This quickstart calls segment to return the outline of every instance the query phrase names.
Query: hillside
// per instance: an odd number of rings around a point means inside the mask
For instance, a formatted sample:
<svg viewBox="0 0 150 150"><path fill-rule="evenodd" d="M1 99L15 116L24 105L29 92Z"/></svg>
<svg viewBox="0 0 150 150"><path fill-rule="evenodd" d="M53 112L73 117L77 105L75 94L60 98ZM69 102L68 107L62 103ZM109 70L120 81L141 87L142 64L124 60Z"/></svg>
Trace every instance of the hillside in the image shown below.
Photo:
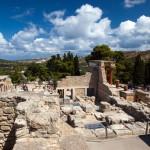
<svg viewBox="0 0 150 150"><path fill-rule="evenodd" d="M124 55L128 58L135 58L138 54L142 54L141 55L144 60L149 60L150 58L150 50L145 50L147 51L124 51Z"/></svg>

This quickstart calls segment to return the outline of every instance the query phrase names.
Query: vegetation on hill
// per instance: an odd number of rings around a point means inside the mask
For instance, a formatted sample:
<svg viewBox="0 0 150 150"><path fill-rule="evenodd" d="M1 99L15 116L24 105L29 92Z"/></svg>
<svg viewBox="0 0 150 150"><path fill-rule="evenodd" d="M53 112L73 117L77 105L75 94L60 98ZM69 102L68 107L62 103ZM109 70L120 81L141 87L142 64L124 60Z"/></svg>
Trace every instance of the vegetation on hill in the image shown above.
<svg viewBox="0 0 150 150"><path fill-rule="evenodd" d="M147 51L124 51L124 54L126 58L129 58L134 59L140 54L142 59L145 61L148 61L150 58L150 50L145 50Z"/></svg>
<svg viewBox="0 0 150 150"><path fill-rule="evenodd" d="M133 82L134 85L146 85L150 84L150 58L148 62L146 58L145 62L139 53L135 58L135 59L128 57L121 51L113 51L106 45L99 45L101 46L96 46L93 50L90 55L89 55L85 58L87 62L90 60L112 60L116 62L116 69L115 74L114 72L115 78L113 79L118 79L123 83Z"/></svg>
<svg viewBox="0 0 150 150"><path fill-rule="evenodd" d="M79 75L83 72L80 71L79 62L79 60L77 55L75 56L70 52L63 54L63 58L62 56L61 58L59 54L51 56L51 57L47 62L43 63L34 63L36 62L30 63L25 63L27 64L23 67L19 65L23 63L19 63L16 65L14 64L10 66L14 66L13 67L12 71L8 72L13 82L14 83L18 84L20 83L24 83L28 81L34 81L37 79L39 79L41 81L45 81L52 80L56 81L61 78L66 76L67 75Z"/></svg>
<svg viewBox="0 0 150 150"><path fill-rule="evenodd" d="M150 59L150 55L150 51L142 52L132 52L112 51L111 48L107 45L99 45L94 48L90 55L89 55L84 58L78 58L78 56L74 56L71 52L66 53L61 57L59 54L51 56L51 57L48 61L41 63L36 63L36 61L25 61L21 62L15 61L0 60L0 75L9 75L12 79L13 83L24 83L28 81L33 81L37 79L37 78L42 81L49 80L53 80L54 82L61 78L65 77L67 75L80 75L85 73L88 69L87 61L92 60L112 60L116 62L116 69L114 73L114 80L119 79L121 83L124 83L133 82L134 85L146 85L150 84Z"/></svg>

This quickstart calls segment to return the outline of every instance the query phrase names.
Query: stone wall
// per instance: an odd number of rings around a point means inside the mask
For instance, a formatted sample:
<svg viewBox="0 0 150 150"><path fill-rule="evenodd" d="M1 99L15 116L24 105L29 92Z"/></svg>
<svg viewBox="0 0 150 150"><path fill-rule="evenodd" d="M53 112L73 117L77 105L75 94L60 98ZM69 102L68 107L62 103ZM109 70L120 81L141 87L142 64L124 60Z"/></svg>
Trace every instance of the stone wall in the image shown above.
<svg viewBox="0 0 150 150"><path fill-rule="evenodd" d="M85 86L89 87L91 78L91 73L87 72L89 73L84 74L86 75L78 76L66 76L68 77L61 79L63 80L58 81L57 86L58 88L63 87L85 87Z"/></svg>
<svg viewBox="0 0 150 150"><path fill-rule="evenodd" d="M150 93L149 92L145 92L141 90L136 90L135 93L135 101L139 102L143 102L147 104L148 104L149 108L150 106Z"/></svg>
<svg viewBox="0 0 150 150"><path fill-rule="evenodd" d="M0 100L0 150L5 149L3 150L8 150L12 149L13 146L15 141L15 134L14 123L16 116L16 109L15 109L18 102L23 100L21 99L5 97L1 97Z"/></svg>

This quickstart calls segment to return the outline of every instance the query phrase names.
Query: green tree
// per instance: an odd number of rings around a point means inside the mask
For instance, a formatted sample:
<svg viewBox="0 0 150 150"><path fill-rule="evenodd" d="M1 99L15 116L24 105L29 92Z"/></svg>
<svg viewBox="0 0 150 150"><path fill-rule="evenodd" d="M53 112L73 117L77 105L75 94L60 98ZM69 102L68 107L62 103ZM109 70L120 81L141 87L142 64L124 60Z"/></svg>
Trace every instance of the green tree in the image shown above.
<svg viewBox="0 0 150 150"><path fill-rule="evenodd" d="M113 60L117 62L121 62L121 61L125 60L125 57L122 51L115 51L111 54L113 55Z"/></svg>
<svg viewBox="0 0 150 150"><path fill-rule="evenodd" d="M133 74L133 81L134 85L140 85L146 83L144 82L145 76L145 64L141 57L141 55L138 55L135 59L134 69Z"/></svg>
<svg viewBox="0 0 150 150"><path fill-rule="evenodd" d="M48 70L45 65L46 64L37 64L33 63L29 65L24 74L25 74L25 75L29 81L33 81L37 79L38 78L42 81L50 79L49 78Z"/></svg>
<svg viewBox="0 0 150 150"><path fill-rule="evenodd" d="M53 79L54 79L54 73L57 79L63 77L65 77L67 75L74 75L76 71L76 74L79 74L79 72L77 72L77 70L79 67L79 61L77 56L75 56L75 59L72 53L70 52L66 53L64 53L63 58L64 59L59 58L61 57L57 55L55 57L55 55L50 58L47 62L46 67L47 65L48 70L50 73ZM75 66L77 66L76 69L75 71Z"/></svg>
<svg viewBox="0 0 150 150"><path fill-rule="evenodd" d="M21 73L17 71L16 71L12 73L11 73L10 77L11 77L13 83L16 84L24 83L25 81Z"/></svg>
<svg viewBox="0 0 150 150"><path fill-rule="evenodd" d="M133 76L133 71L134 65L133 61L130 59L123 59L121 60L117 60L116 63L116 78L120 80L120 82L124 83L128 83L128 81L131 81L133 77L132 74Z"/></svg>
<svg viewBox="0 0 150 150"><path fill-rule="evenodd" d="M74 75L80 75L80 73L79 60L77 54L74 58Z"/></svg>
<svg viewBox="0 0 150 150"><path fill-rule="evenodd" d="M91 59L96 60L107 60L111 59L112 55L112 53L111 48L107 45L103 45L105 44L98 46L95 47L91 53Z"/></svg>
<svg viewBox="0 0 150 150"><path fill-rule="evenodd" d="M146 61L145 68L145 84L148 85L150 84L150 58L147 63Z"/></svg>

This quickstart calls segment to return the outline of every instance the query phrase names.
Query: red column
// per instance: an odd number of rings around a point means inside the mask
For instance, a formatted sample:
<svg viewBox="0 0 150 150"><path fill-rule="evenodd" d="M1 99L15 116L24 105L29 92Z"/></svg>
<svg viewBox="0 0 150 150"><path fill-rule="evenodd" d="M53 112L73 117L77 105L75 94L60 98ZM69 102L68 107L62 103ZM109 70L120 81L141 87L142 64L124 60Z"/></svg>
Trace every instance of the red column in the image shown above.
<svg viewBox="0 0 150 150"><path fill-rule="evenodd" d="M112 80L113 72L112 68L109 68L109 72L108 70L109 75L108 76L108 80L109 84L112 84Z"/></svg>

